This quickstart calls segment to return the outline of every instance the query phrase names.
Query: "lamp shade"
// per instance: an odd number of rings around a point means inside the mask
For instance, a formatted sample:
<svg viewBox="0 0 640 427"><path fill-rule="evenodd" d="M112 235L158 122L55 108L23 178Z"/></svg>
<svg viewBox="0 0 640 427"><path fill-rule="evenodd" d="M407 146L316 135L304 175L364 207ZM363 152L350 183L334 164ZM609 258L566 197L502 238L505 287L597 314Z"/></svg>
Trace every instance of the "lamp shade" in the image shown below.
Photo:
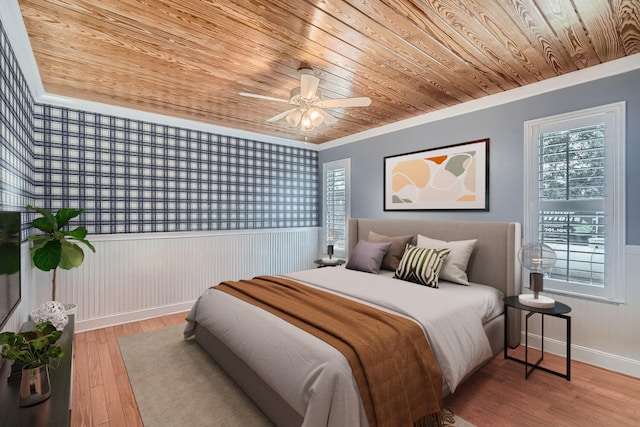
<svg viewBox="0 0 640 427"><path fill-rule="evenodd" d="M518 258L522 266L535 273L544 273L549 272L556 262L556 255L554 250L547 245L539 242L533 242L522 246L519 251Z"/></svg>
<svg viewBox="0 0 640 427"><path fill-rule="evenodd" d="M306 111L302 114L302 118L300 124L301 130L305 131L309 131L313 129L314 127L312 119L308 111Z"/></svg>
<svg viewBox="0 0 640 427"><path fill-rule="evenodd" d="M295 110L290 112L286 117L286 121L292 126L297 126L300 121L302 117L302 112L298 109Z"/></svg>
<svg viewBox="0 0 640 427"><path fill-rule="evenodd" d="M321 112L319 108L315 107L313 107L309 109L308 113L313 125L313 127L316 127L320 125L324 122L324 117Z"/></svg>
<svg viewBox="0 0 640 427"><path fill-rule="evenodd" d="M519 295L519 302L523 304L540 308L551 308L555 305L555 301L550 297L539 296L539 292L543 291L543 275L551 270L555 263L557 258L554 250L549 246L539 242L533 242L522 246L518 253L518 259L522 266L530 270L530 288L534 291L533 295L527 294L523 294Z"/></svg>

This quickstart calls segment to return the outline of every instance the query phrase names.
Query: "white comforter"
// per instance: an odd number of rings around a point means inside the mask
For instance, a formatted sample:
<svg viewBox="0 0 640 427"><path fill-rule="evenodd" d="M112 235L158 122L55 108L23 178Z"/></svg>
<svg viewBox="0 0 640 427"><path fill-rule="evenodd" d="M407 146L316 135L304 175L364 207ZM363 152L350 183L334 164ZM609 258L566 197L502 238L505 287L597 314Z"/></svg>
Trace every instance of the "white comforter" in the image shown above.
<svg viewBox="0 0 640 427"><path fill-rule="evenodd" d="M275 391L294 409L305 418L303 426L364 426L368 424L356 384L347 361L341 353L329 345L272 314L225 293L209 290L200 297L189 314L185 337L193 335L193 322L197 322L206 328L238 355ZM285 276L410 318L422 325L449 389L453 392L465 375L492 356L489 343L482 327L483 322L502 312L502 297L496 289L480 285L466 286L442 283L440 288L434 289L387 277L338 268L323 268L289 274Z"/></svg>

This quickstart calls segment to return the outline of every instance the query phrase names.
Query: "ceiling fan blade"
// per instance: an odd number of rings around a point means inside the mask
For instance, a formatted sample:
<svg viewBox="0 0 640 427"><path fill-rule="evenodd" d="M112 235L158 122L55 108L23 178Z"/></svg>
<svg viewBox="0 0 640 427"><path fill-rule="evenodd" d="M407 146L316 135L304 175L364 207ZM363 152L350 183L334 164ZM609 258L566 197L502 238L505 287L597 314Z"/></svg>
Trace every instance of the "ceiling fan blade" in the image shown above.
<svg viewBox="0 0 640 427"><path fill-rule="evenodd" d="M290 113L296 110L298 108L295 108L288 110L281 113L268 119L267 118L267 122L272 123L280 120L284 118Z"/></svg>
<svg viewBox="0 0 640 427"><path fill-rule="evenodd" d="M318 108L318 110L323 117L325 123L330 125L336 123L337 121L337 119L333 116L324 110L320 108Z"/></svg>
<svg viewBox="0 0 640 427"><path fill-rule="evenodd" d="M353 97L355 98L350 98L328 99L322 100L316 103L316 105L322 108L350 107L365 107L371 105L371 99L368 97Z"/></svg>
<svg viewBox="0 0 640 427"><path fill-rule="evenodd" d="M281 99L268 96L249 93L244 92L240 92L238 93L242 96L256 98L260 99L273 101L285 103L289 103L291 101L287 99Z"/></svg>
<svg viewBox="0 0 640 427"><path fill-rule="evenodd" d="M315 96L319 83L319 78L315 76L312 69L303 68L299 70L300 78L301 78L300 95L303 99L311 99Z"/></svg>

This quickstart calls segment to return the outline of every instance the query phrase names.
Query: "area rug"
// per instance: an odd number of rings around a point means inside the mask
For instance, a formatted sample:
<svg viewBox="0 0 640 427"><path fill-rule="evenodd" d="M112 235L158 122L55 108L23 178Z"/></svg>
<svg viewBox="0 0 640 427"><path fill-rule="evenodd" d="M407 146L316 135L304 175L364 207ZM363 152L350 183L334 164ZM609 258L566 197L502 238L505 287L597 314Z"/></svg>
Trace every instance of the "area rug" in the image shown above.
<svg viewBox="0 0 640 427"><path fill-rule="evenodd" d="M193 427L201 426L230 427L242 426L263 427L274 426L266 417L193 339L183 340L184 325L173 326L117 339L143 423L147 427L183 425ZM473 425L454 415L455 420L454 427L474 427Z"/></svg>

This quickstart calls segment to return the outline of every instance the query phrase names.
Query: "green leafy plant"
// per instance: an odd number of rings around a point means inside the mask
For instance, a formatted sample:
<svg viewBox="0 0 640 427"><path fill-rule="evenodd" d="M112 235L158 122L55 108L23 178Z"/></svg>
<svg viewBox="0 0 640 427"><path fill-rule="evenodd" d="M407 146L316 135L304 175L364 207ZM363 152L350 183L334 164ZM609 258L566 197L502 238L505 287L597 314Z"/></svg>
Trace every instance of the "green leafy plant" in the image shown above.
<svg viewBox="0 0 640 427"><path fill-rule="evenodd" d="M46 234L33 235L28 238L33 244L31 251L31 257L34 266L43 271L53 270L52 287L52 301L56 299L56 277L57 267L67 270L81 266L84 259L84 250L72 240L83 243L95 253L93 245L86 240L87 232L86 227L78 227L67 232L61 229L68 225L69 221L83 213L85 209L60 209L55 215L47 209L34 207L30 205L26 208L36 211L42 215L32 221L32 226Z"/></svg>
<svg viewBox="0 0 640 427"><path fill-rule="evenodd" d="M56 343L62 335L62 331L58 331L51 322L45 322L35 326L35 330L21 333L7 332L0 333L0 347L4 346L0 354L4 358L11 360L27 369L40 367L53 361L57 361L64 356L66 352Z"/></svg>

